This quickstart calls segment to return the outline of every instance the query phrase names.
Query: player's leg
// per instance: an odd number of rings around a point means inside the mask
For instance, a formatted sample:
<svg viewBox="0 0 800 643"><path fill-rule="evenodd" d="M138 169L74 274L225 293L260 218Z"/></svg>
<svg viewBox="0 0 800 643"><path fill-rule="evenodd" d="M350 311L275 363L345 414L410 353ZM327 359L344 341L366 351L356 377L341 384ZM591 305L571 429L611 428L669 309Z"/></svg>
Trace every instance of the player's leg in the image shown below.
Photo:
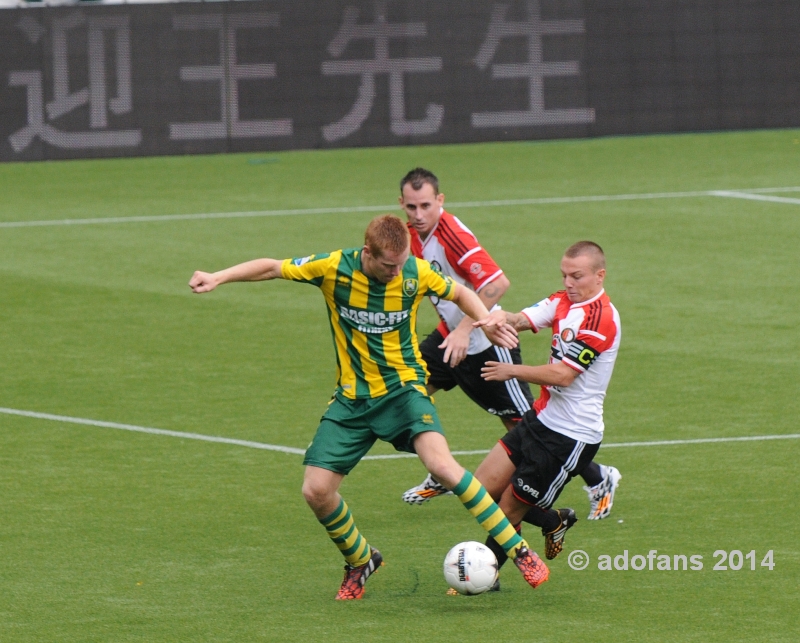
<svg viewBox="0 0 800 643"><path fill-rule="evenodd" d="M490 494L497 500L500 507L517 532L521 537L520 524L529 506L515 497L509 483L517 468L511 458L506 446L500 441L490 452L478 468L475 475L485 486ZM546 580L549 574L545 564L531 551L529 554L515 560L515 563L527 579L534 578L537 585ZM498 560L498 569L505 563L508 558L507 552L490 536L486 539L486 544L493 552ZM499 584L494 589L499 589Z"/></svg>
<svg viewBox="0 0 800 643"><path fill-rule="evenodd" d="M500 419L506 431L510 431L515 427L519 420L515 420L510 418L501 417Z"/></svg>
<svg viewBox="0 0 800 643"><path fill-rule="evenodd" d="M426 364L429 376L426 388L429 397L439 390L450 390L457 385L452 373L452 369L444 361L444 350L439 348L444 339L439 330L435 330L420 343L420 351ZM412 504L421 504L432 498L442 495L450 495L452 492L439 482L429 473L421 483L407 490L402 496L403 501Z"/></svg>
<svg viewBox="0 0 800 643"><path fill-rule="evenodd" d="M337 595L337 600L360 599L364 593L364 584L369 577L382 563L382 557L379 551L370 546L358 529L347 504L338 492L341 482L374 443L375 437L369 429L362 426L358 420L360 401L349 401L334 399L329 406L306 453L304 460L306 467L302 491L304 498L311 509L345 559L345 570L344 579Z"/></svg>
<svg viewBox="0 0 800 643"><path fill-rule="evenodd" d="M490 495L477 478L463 468L452 456L444 436L436 431L428 431L415 435L414 447L424 466L448 488L454 492L483 528L487 530L508 554L515 555L516 550L526 544L517 534Z"/></svg>
<svg viewBox="0 0 800 643"><path fill-rule="evenodd" d="M520 533L520 523L529 506L514 497L510 483L519 465L523 464L522 446L523 428L505 435L492 449L476 470L475 475L501 507L518 533ZM486 539L486 545L494 552L500 568L505 563L508 557L502 547L490 536Z"/></svg>
<svg viewBox="0 0 800 643"><path fill-rule="evenodd" d="M533 575L521 567L527 582L533 587L546 580L547 569L534 553L530 552L525 542L514 529L482 484L469 472L456 462L450 451L433 402L421 384L406 385L398 394L384 396L380 406L371 417L373 430L378 437L393 444L397 450L417 453L425 468L454 493L478 522L500 545L510 557L529 566L537 561L544 570L541 574Z"/></svg>
<svg viewBox="0 0 800 643"><path fill-rule="evenodd" d="M369 577L382 563L382 557L379 551L371 547L356 526L347 504L338 492L344 474L313 466L306 466L302 490L305 500L326 531L329 537L345 558L345 575L336 599L341 600L360 599L364 593L364 585Z"/></svg>
<svg viewBox="0 0 800 643"><path fill-rule="evenodd" d="M516 467L510 458L505 448L498 442L484 459L475 471L475 476L484 486L493 499L498 502L509 485L513 473Z"/></svg>
<svg viewBox="0 0 800 643"><path fill-rule="evenodd" d="M506 556L512 557L528 583L535 588L549 577L549 571L541 559L531 550L487 491L476 477L459 465L451 455L444 436L432 431L419 434L415 439L414 445L421 460L428 470L454 493L489 535L502 549Z"/></svg>
<svg viewBox="0 0 800 643"><path fill-rule="evenodd" d="M591 462L600 444L586 444L550 429L543 424L532 413L523 420L527 427L525 453L530 468L525 475L516 475L512 483L513 491L517 497L531 505L524 517L524 521L539 527L545 539L545 554L548 559L554 559L562 550L566 532L578 521L574 511L569 508L553 509L553 505L568 482Z"/></svg>
<svg viewBox="0 0 800 643"><path fill-rule="evenodd" d="M618 469L612 466L602 465L592 462L580 474L586 483L583 489L587 492L590 504L589 520L599 520L607 517L610 513L614 500L615 493L622 476Z"/></svg>
<svg viewBox="0 0 800 643"><path fill-rule="evenodd" d="M501 444L497 443L476 469L475 476L484 486L495 501L499 503L504 493L508 490L510 480L515 468L506 451ZM485 543L488 548L493 551L498 562L498 569L502 567L508 559L506 552L491 536L487 536ZM507 515L516 532L521 535L519 520L515 522ZM499 580L492 589L494 591L499 590Z"/></svg>
<svg viewBox="0 0 800 643"><path fill-rule="evenodd" d="M589 520L602 519L609 515L617 486L622 475L616 468L590 462L580 474L585 483L590 502ZM524 406L523 398L530 402L525 410L532 406L532 397L527 383L510 380L503 383L492 383L506 386L506 391L486 387L478 388L474 394L468 393L479 405L497 410L499 416L507 431L511 430L520 419L508 414L511 408ZM495 361L508 362L521 365L522 361L519 347L511 350L493 346L490 350L496 354ZM469 389L469 382L463 383L459 380L459 384L462 388ZM555 519L552 515L545 522L554 523ZM485 401L481 402L481 395Z"/></svg>

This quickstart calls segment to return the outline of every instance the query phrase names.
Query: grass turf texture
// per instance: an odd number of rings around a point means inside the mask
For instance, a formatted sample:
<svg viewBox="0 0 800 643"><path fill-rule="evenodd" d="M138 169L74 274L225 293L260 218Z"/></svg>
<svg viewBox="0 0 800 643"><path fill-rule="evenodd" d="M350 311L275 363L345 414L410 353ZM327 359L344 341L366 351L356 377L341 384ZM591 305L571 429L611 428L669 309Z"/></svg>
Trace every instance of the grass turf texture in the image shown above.
<svg viewBox="0 0 800 643"><path fill-rule="evenodd" d="M359 603L341 604L332 600L341 578L341 558L302 501L300 456L0 415L0 544L0 641L39 641L555 641L578 635L597 641L797 641L798 587L797 440L607 449L597 459L619 466L624 476L611 518L595 524L582 519L568 534L564 553L551 564L551 580L534 593L511 566L503 570L503 592L477 597L445 597L440 561L458 540L483 539L483 532L452 497L409 508L398 497L423 476L416 460L367 461L359 465L342 487L360 528L388 561ZM1 229L0 406L302 447L310 440L331 389L334 365L323 302L315 288L282 282L232 285L198 298L185 285L194 269L214 270L256 256L294 256L358 244L371 213ZM701 197L455 210L504 268L513 283L503 306L517 310L559 288L559 255L573 240L590 237L605 247L609 260L608 291L623 316L623 344L606 406L607 442L797 433L798 271L799 205ZM565 196L797 186L800 182L800 131L775 131L551 142L0 165L0 221L12 221L393 204L400 176L417 164L434 169L450 202ZM488 449L501 432L501 425L454 391L436 397L453 449ZM596 556L623 553L702 554L703 571L599 571ZM756 571L713 571L716 549L756 551ZM523 336L523 354L529 364L546 360L547 336ZM586 517L588 501L575 480L558 501ZM589 569L578 573L567 566L567 554L581 548L593 557ZM423 335L436 321L426 305L419 325ZM774 549L774 571L758 566L767 549ZM459 458L473 471L481 457ZM530 542L541 549L541 537L528 528Z"/></svg>

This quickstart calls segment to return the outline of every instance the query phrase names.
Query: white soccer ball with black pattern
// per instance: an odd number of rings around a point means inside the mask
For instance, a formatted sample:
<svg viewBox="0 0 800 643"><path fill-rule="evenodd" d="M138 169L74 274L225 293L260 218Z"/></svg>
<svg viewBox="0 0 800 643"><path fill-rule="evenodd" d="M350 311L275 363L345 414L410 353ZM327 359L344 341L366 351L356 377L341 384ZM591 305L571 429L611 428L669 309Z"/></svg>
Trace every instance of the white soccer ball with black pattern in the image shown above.
<svg viewBox="0 0 800 643"><path fill-rule="evenodd" d="M473 541L467 541L455 545L447 554L444 561L444 577L449 586L464 595L474 595L486 592L494 585L498 576L498 564L494 553L483 544Z"/></svg>

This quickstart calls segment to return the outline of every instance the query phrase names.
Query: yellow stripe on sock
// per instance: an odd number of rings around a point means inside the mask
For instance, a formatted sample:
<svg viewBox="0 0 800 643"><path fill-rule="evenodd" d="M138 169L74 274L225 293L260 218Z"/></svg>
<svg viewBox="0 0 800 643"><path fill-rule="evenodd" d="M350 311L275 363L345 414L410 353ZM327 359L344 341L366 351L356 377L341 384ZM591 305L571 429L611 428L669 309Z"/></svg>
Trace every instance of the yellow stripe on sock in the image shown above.
<svg viewBox="0 0 800 643"><path fill-rule="evenodd" d="M336 524L338 522L343 519L348 512L350 507L346 504L343 500L340 505L338 513L330 516L324 520L323 524L326 528L330 525Z"/></svg>
<svg viewBox="0 0 800 643"><path fill-rule="evenodd" d="M504 529L498 534L493 536L496 542L502 546L503 546L510 540L514 539L514 537L518 535L513 526L510 525ZM523 539L522 541L513 548L514 552L524 544L527 545ZM510 552L508 552L511 557Z"/></svg>
<svg viewBox="0 0 800 643"><path fill-rule="evenodd" d="M487 492L483 499L478 504L473 507L469 508L470 513L477 518L478 518L493 505L497 508L494 501ZM504 516L501 511L500 513L500 521ZM494 517L497 512L496 510L490 517ZM498 521L493 524L497 524ZM488 530L491 527L487 527Z"/></svg>
<svg viewBox="0 0 800 643"><path fill-rule="evenodd" d="M482 489L482 485L477 479L473 477L466 491L458 496L462 503L466 503L473 499L480 491Z"/></svg>
<svg viewBox="0 0 800 643"><path fill-rule="evenodd" d="M354 529L352 534L345 540L340 542L335 543L339 549L343 552L353 547L356 543L360 537L360 533L358 529Z"/></svg>
<svg viewBox="0 0 800 643"><path fill-rule="evenodd" d="M491 531L495 527L502 522L505 516L500 510L494 512L491 516L481 523L480 523L483 528L487 531ZM500 534L505 534L510 528L513 532L515 530L509 525L507 528L500 532ZM494 538L497 540L497 537Z"/></svg>
<svg viewBox="0 0 800 643"><path fill-rule="evenodd" d="M352 516L345 524L338 528L334 530L327 529L328 534L331 539L335 539L340 537L347 533L352 527L354 523ZM356 528L353 533L357 535L358 531ZM348 540L352 540L352 536ZM352 542L349 544L352 545Z"/></svg>
<svg viewBox="0 0 800 643"><path fill-rule="evenodd" d="M358 567L364 565L370 560L371 552L369 545L365 539L363 539L363 546L361 550L350 556L346 556L345 559L351 566Z"/></svg>

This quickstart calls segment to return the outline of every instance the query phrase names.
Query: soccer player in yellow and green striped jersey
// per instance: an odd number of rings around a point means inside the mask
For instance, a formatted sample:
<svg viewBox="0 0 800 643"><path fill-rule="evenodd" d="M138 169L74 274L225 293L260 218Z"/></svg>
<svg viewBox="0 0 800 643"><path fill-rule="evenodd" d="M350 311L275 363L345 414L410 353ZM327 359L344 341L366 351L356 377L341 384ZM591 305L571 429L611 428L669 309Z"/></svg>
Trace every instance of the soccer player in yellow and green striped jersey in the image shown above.
<svg viewBox="0 0 800 643"><path fill-rule="evenodd" d="M345 577L336 598L345 600L362 598L366 580L382 563L382 556L357 529L349 508L338 492L342 481L379 438L390 443L398 450L417 454L429 473L457 495L466 508L515 562L533 588L546 580L549 572L543 561L533 553L477 479L457 463L450 452L435 407L425 388L427 372L418 347L416 316L422 298L432 295L451 300L475 321L488 317L488 311L475 293L433 270L428 262L410 256L410 241L406 225L397 217L386 215L373 219L366 230L364 247L287 260L257 259L213 273L195 272L189 284L195 293L207 293L222 284L235 281L256 281L280 278L309 283L318 287L325 297L337 360L337 387L305 456L304 498L345 559ZM508 348L516 346L516 333L503 325L484 330L492 341Z"/></svg>
<svg viewBox="0 0 800 643"><path fill-rule="evenodd" d="M317 285L323 293L333 336L337 367L337 392L349 399L377 398L408 384L417 384L424 388L427 376L425 364L419 351L415 333L417 313L421 301L426 295L451 300L455 292L455 282L434 271L428 262L410 257L400 268L399 273L387 283L367 276L362 267L363 248L353 248L282 261L281 278Z"/></svg>

